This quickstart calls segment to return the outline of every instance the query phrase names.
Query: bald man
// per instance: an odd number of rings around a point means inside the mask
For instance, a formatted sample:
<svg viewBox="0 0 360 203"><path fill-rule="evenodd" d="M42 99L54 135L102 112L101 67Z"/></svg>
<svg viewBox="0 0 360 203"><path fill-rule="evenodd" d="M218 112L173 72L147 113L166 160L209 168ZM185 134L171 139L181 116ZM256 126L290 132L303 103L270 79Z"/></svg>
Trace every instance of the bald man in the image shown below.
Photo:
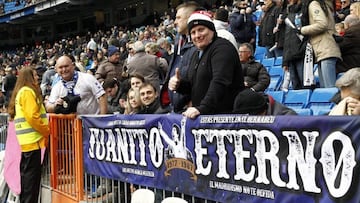
<svg viewBox="0 0 360 203"><path fill-rule="evenodd" d="M56 71L59 75L61 77L61 81L57 82L53 87L47 102L46 103L46 108L47 112L52 113L66 113L89 114L106 114L107 110L107 100L105 92L100 83L96 79L93 75L88 74L77 71L76 72L74 63L70 57L66 55L59 58L56 63L55 67ZM72 110L69 110L69 106Z"/></svg>

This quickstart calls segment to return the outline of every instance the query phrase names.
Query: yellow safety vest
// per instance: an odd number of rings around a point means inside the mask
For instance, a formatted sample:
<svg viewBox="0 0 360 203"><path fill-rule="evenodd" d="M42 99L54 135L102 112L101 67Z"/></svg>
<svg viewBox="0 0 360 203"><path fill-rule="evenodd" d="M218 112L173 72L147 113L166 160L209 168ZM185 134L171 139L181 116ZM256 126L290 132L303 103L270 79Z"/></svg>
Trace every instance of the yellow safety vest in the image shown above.
<svg viewBox="0 0 360 203"><path fill-rule="evenodd" d="M35 92L30 88L25 86L21 88L16 96L15 101L15 106L16 114L14 120L15 127L16 133L17 138L20 145L27 145L35 143L42 139L43 136L38 132L34 129L32 127L26 120L24 116L24 113L21 106L20 106L19 102L21 95L24 90L30 90L35 96ZM43 104L41 107L40 112L42 121L46 124L48 124L48 120L46 116L46 112ZM39 146L39 148L43 147L44 146Z"/></svg>

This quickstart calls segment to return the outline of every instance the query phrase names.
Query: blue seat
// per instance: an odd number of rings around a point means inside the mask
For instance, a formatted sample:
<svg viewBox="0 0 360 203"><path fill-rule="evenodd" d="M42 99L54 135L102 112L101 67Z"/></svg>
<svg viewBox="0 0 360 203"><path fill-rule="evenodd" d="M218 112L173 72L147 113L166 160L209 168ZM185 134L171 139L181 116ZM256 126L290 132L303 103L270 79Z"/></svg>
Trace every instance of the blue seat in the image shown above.
<svg viewBox="0 0 360 203"><path fill-rule="evenodd" d="M279 76L283 77L284 73L283 68L280 66L272 66L268 71L270 76L272 77L273 76Z"/></svg>
<svg viewBox="0 0 360 203"><path fill-rule="evenodd" d="M254 55L259 54L265 54L266 52L266 48L264 47L258 46L255 48L255 52Z"/></svg>
<svg viewBox="0 0 360 203"><path fill-rule="evenodd" d="M302 109L296 108L292 109L299 115L304 116L309 116L313 115L312 109L306 108Z"/></svg>
<svg viewBox="0 0 360 203"><path fill-rule="evenodd" d="M331 109L318 109L320 110L316 110L315 113L312 114L315 116L317 116L328 115Z"/></svg>
<svg viewBox="0 0 360 203"><path fill-rule="evenodd" d="M255 60L259 60L260 62L261 64L261 62L265 57L265 53L256 53L254 56Z"/></svg>
<svg viewBox="0 0 360 203"><path fill-rule="evenodd" d="M279 88L281 84L282 80L282 76L274 76L270 78L270 83L267 89L267 91L275 91L279 90Z"/></svg>
<svg viewBox="0 0 360 203"><path fill-rule="evenodd" d="M313 90L313 93L312 93L307 107L312 109L313 111L313 115L319 115L319 111L322 110L329 110L329 112L334 105L330 100L338 91L338 88L334 87L330 88L317 88Z"/></svg>
<svg viewBox="0 0 360 203"><path fill-rule="evenodd" d="M275 58L264 58L262 61L263 66L268 67L272 67L274 64Z"/></svg>
<svg viewBox="0 0 360 203"><path fill-rule="evenodd" d="M265 92L269 95L271 95L274 99L280 103L283 103L284 101L284 95L285 95L284 91L269 91Z"/></svg>
<svg viewBox="0 0 360 203"><path fill-rule="evenodd" d="M311 94L312 94L310 89L302 89L300 90L289 90L285 97L284 104L289 107L295 109L300 108L305 108L310 100L310 98Z"/></svg>
<svg viewBox="0 0 360 203"><path fill-rule="evenodd" d="M283 57L277 57L274 62L274 65L277 66L282 66Z"/></svg>

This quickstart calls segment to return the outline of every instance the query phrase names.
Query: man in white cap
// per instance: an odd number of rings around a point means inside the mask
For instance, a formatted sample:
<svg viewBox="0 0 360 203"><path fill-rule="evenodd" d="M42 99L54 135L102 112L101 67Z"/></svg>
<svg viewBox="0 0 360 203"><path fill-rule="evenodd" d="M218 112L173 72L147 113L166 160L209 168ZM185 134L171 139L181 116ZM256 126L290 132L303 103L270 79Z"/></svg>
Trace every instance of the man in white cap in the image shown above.
<svg viewBox="0 0 360 203"><path fill-rule="evenodd" d="M214 114L231 113L234 100L238 92L244 89L244 80L240 61L238 56L237 51L234 47L228 40L218 37L210 14L204 11L197 11L192 14L188 20L188 29L194 44L198 49L193 56L186 77L181 77L177 68L176 73L169 81L169 89L175 91L190 94L191 98L192 106L187 108L183 115L190 118L195 118L201 114Z"/></svg>

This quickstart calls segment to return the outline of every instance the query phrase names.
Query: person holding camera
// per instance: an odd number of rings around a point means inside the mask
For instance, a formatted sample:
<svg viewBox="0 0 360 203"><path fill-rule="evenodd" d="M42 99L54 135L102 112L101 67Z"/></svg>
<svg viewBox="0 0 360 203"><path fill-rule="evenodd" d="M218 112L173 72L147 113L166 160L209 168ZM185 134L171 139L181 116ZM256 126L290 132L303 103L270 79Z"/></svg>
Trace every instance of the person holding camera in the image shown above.
<svg viewBox="0 0 360 203"><path fill-rule="evenodd" d="M75 70L75 66L74 63L69 56L63 55L58 59L56 63L55 68L57 72L61 77L61 81L55 84L51 91L50 95L46 104L46 108L47 112L52 113L58 113L67 114L71 113L84 114L107 114L107 98L104 90L100 83L96 79L93 75L80 72Z"/></svg>

